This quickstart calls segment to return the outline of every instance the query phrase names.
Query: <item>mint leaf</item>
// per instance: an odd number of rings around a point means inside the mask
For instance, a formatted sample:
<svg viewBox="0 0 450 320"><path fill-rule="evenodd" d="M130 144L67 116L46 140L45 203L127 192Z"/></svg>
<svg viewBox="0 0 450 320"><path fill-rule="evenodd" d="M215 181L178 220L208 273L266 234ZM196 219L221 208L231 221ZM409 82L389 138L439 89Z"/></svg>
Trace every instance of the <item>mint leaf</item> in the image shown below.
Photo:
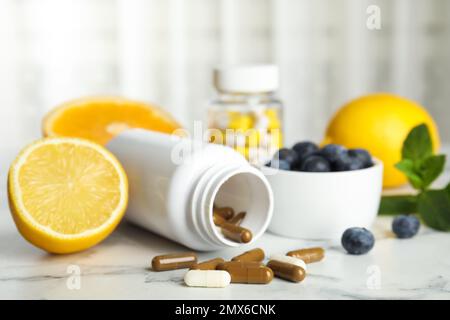
<svg viewBox="0 0 450 320"><path fill-rule="evenodd" d="M446 159L445 155L434 155L429 157L422 161L419 167L419 171L418 173L421 177L423 182L421 187L424 189L426 188L443 172Z"/></svg>
<svg viewBox="0 0 450 320"><path fill-rule="evenodd" d="M414 160L408 159L404 159L394 165L396 166L395 167L405 174L412 186L416 189L422 189L423 184L424 186L424 181L423 181L421 176L417 171Z"/></svg>
<svg viewBox="0 0 450 320"><path fill-rule="evenodd" d="M409 213L417 213L417 196L411 195L396 195L394 196L383 196L380 203L379 214L384 215L393 215Z"/></svg>
<svg viewBox="0 0 450 320"><path fill-rule="evenodd" d="M446 188L438 190L427 190L423 192L419 195L418 202L418 210L422 218L427 225L432 228L443 231L450 231L450 183Z"/></svg>
<svg viewBox="0 0 450 320"><path fill-rule="evenodd" d="M433 149L432 143L428 128L424 123L413 128L408 135L403 144L402 153L402 159L420 160L432 155Z"/></svg>

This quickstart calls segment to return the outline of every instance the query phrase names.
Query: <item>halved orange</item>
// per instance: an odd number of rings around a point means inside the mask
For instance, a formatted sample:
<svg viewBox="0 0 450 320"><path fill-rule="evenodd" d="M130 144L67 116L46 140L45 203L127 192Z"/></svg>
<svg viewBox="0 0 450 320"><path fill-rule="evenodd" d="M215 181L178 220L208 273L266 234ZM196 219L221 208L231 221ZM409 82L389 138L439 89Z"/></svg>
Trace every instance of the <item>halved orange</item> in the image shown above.
<svg viewBox="0 0 450 320"><path fill-rule="evenodd" d="M175 130L181 128L181 125L169 114L159 107L142 102L127 99L118 97L87 97L66 102L52 110L44 117L42 127L44 137L75 137L88 139L104 145L112 138L127 128L141 128L170 134Z"/></svg>
<svg viewBox="0 0 450 320"><path fill-rule="evenodd" d="M70 253L89 248L107 237L119 223L126 209L128 198L128 184L126 175L121 165L114 155L100 145L87 140L74 138L45 138L31 144L22 151L11 166L8 177L8 195L11 212L18 229L25 239L40 248L53 253Z"/></svg>

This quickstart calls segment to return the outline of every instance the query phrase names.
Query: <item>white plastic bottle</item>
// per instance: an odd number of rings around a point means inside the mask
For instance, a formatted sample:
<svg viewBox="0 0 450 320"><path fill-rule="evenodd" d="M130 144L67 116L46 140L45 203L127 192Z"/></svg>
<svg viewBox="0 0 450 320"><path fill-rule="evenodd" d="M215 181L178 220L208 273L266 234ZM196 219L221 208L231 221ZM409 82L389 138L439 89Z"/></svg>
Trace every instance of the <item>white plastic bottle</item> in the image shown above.
<svg viewBox="0 0 450 320"><path fill-rule="evenodd" d="M239 153L228 147L212 144L205 144L185 138L138 129L132 129L124 132L109 142L107 146L121 162L128 176L130 187L130 198L126 216L132 222L151 231L196 250L212 250L228 247L235 247L241 244L227 239L214 224L212 217L213 204L232 207L236 212L247 211L246 216L241 225L253 232L253 241L263 234L271 219L273 207L273 196L267 180L259 170L251 166Z"/></svg>

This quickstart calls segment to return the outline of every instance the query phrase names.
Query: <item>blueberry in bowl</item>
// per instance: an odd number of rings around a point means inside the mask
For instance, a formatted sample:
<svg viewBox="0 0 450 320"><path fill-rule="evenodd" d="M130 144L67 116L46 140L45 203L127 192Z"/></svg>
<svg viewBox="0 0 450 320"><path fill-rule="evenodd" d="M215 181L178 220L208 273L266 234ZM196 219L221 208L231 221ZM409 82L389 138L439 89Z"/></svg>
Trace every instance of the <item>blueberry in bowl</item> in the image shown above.
<svg viewBox="0 0 450 320"><path fill-rule="evenodd" d="M336 144L328 144L321 148L312 142L308 141L295 143L292 148L283 148L278 150L274 155L270 163L266 165L277 169L292 171L315 172L327 172L350 171L368 168L374 165L370 153L364 149L347 149L343 146Z"/></svg>
<svg viewBox="0 0 450 320"><path fill-rule="evenodd" d="M313 154L313 155L308 156L303 160L298 168L298 171L313 172L329 172L331 171L331 167L330 163L326 158L319 155L317 155Z"/></svg>
<svg viewBox="0 0 450 320"><path fill-rule="evenodd" d="M345 150L344 152L340 154L340 155L333 164L333 171L348 171L364 169L365 168L364 163L355 153L351 153L350 150Z"/></svg>
<svg viewBox="0 0 450 320"><path fill-rule="evenodd" d="M292 150L294 150L296 153L300 162L307 157L315 153L319 150L319 147L314 143L309 141L305 141L303 142L299 142L293 145Z"/></svg>
<svg viewBox="0 0 450 320"><path fill-rule="evenodd" d="M289 169L297 163L299 158L297 153L292 149L284 148L282 148L277 151L274 155L271 162L272 163L278 164L280 160L281 161L284 161L288 163L289 163Z"/></svg>
<svg viewBox="0 0 450 320"><path fill-rule="evenodd" d="M365 169L366 168L370 167L373 165L372 158L370 154L367 150L360 148L356 149L352 149L348 150L348 153L351 158L355 158L359 159Z"/></svg>
<svg viewBox="0 0 450 320"><path fill-rule="evenodd" d="M340 145L336 144L327 144L318 152L323 156L332 164L340 158L342 153L346 152L346 148Z"/></svg>
<svg viewBox="0 0 450 320"><path fill-rule="evenodd" d="M297 156L288 151L278 151L279 159L273 158L269 165L261 168L267 179L273 192L274 202L274 214L269 227L270 232L287 237L309 239L328 239L339 242L345 229L355 226L369 229L377 215L381 197L383 172L383 164L368 153L355 149L348 149L343 146L335 144L326 145L320 148L309 141L305 141L297 144L289 150L296 152Z"/></svg>
<svg viewBox="0 0 450 320"><path fill-rule="evenodd" d="M266 166L276 169L289 171L290 169L291 171L291 164L289 161L281 159L272 159Z"/></svg>

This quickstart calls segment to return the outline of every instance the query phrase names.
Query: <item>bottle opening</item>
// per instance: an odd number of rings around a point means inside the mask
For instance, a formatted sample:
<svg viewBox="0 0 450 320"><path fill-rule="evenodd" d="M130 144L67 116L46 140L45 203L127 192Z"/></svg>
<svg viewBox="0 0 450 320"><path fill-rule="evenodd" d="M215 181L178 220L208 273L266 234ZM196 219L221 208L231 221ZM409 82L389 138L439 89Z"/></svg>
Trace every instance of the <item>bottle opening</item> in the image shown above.
<svg viewBox="0 0 450 320"><path fill-rule="evenodd" d="M238 246L243 244L236 242L225 237L221 231L221 228L216 226L213 221L213 205L220 207L232 207L236 214L245 210L246 214L245 217L239 225L251 231L253 236L251 242L258 238L267 229L272 213L272 195L266 179L258 170L255 169L248 172L236 172L222 177L218 182L208 205L209 222L215 239L221 243L230 246Z"/></svg>

